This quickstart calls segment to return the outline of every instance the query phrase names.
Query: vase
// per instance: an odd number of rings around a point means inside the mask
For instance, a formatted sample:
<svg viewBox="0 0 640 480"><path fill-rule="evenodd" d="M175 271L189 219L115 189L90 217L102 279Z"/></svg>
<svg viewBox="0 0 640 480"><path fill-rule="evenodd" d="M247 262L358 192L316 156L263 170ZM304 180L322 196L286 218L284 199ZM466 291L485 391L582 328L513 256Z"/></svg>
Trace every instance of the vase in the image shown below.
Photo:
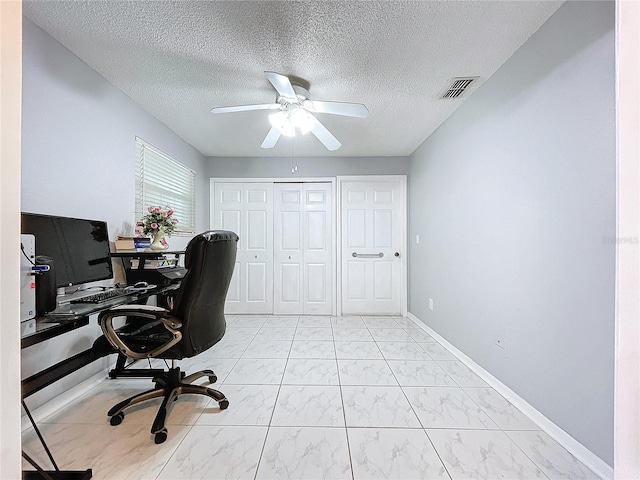
<svg viewBox="0 0 640 480"><path fill-rule="evenodd" d="M150 247L151 250L164 250L168 247L165 241L164 242L164 237L165 233L162 231L158 231L153 234L153 239L151 244Z"/></svg>

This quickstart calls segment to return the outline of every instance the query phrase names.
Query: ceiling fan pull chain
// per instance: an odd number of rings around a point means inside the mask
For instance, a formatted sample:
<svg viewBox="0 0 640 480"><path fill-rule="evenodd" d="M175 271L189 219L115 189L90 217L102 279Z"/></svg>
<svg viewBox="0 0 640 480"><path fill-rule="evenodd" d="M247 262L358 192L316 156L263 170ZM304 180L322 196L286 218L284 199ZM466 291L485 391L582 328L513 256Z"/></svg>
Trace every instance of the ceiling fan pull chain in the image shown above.
<svg viewBox="0 0 640 480"><path fill-rule="evenodd" d="M294 142L294 138L296 137L292 137L291 140L291 173L293 174L295 173L294 158L294 146L293 148Z"/></svg>
<svg viewBox="0 0 640 480"><path fill-rule="evenodd" d="M291 137L291 166L292 164L291 173L293 174L298 171L297 158L295 156L294 146L295 142L295 137Z"/></svg>

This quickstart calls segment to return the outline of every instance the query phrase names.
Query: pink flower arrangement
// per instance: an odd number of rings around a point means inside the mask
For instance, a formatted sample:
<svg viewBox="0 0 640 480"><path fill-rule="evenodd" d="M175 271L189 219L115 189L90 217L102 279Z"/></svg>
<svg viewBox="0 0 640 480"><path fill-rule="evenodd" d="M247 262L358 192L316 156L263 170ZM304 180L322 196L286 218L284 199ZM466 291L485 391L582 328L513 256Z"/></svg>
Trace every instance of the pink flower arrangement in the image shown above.
<svg viewBox="0 0 640 480"><path fill-rule="evenodd" d="M165 234L170 235L175 230L178 220L172 217L174 212L170 207L163 208L159 206L149 206L147 209L148 213L141 219L143 220L137 222L135 230L136 235L152 235L160 231L164 232Z"/></svg>

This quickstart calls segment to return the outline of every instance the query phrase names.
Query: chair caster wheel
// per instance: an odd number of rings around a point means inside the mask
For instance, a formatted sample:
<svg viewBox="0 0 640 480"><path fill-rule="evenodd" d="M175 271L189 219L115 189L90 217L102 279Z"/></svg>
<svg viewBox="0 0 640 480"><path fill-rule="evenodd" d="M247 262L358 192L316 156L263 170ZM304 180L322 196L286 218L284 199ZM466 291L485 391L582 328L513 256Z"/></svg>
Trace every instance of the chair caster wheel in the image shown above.
<svg viewBox="0 0 640 480"><path fill-rule="evenodd" d="M110 417L110 423L112 426L116 426L122 423L124 417L124 413L122 412L119 413Z"/></svg>
<svg viewBox="0 0 640 480"><path fill-rule="evenodd" d="M218 402L219 403L219 407L222 411L223 410L227 409L229 405L229 401L227 399L223 399Z"/></svg>
<svg viewBox="0 0 640 480"><path fill-rule="evenodd" d="M165 428L159 432L155 434L154 439L155 444L160 444L166 441L168 434L168 430Z"/></svg>
<svg viewBox="0 0 640 480"><path fill-rule="evenodd" d="M217 380L217 376L215 375L211 375L208 377L209 383L214 384Z"/></svg>

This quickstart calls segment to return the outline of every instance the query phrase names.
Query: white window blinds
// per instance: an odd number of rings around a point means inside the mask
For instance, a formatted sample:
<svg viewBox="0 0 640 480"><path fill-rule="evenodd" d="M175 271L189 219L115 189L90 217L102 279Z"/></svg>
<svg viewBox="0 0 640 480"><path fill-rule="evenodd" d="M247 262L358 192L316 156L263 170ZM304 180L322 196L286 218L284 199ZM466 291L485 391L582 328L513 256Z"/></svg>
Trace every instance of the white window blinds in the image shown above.
<svg viewBox="0 0 640 480"><path fill-rule="evenodd" d="M175 211L174 216L179 222L176 226L175 233L195 234L195 172L181 164L156 148L136 137L136 151L137 155L136 176L136 220L141 219L147 212L147 207L152 206L169 207Z"/></svg>

